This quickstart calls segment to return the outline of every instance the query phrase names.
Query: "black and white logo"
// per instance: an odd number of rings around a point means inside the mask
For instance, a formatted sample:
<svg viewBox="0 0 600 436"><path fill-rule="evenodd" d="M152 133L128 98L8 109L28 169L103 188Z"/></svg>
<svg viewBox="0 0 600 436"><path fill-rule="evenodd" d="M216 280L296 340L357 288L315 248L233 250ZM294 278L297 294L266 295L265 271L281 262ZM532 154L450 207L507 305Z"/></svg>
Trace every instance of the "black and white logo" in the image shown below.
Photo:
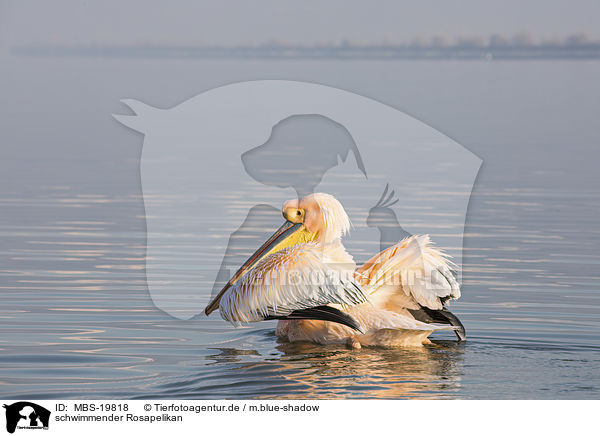
<svg viewBox="0 0 600 436"><path fill-rule="evenodd" d="M16 429L48 429L50 416L51 412L43 407L31 402L21 401L8 405L4 405L6 416L6 430L10 433L14 433Z"/></svg>

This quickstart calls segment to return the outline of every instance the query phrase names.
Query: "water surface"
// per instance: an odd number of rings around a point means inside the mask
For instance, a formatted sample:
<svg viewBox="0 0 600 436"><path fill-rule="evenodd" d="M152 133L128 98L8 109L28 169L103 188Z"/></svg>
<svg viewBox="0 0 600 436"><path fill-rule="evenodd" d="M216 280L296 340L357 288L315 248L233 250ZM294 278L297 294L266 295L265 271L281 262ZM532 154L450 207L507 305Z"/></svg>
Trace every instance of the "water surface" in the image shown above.
<svg viewBox="0 0 600 436"><path fill-rule="evenodd" d="M600 91L594 79L600 72L600 62L384 62L334 61L304 62L172 61L42 60L13 58L6 69L12 87L2 86L12 105L2 105L3 159L0 165L7 181L0 190L0 260L0 396L7 398L291 398L598 399L600 387L600 343L599 240L600 190L594 172L599 156L600 133L590 119L599 109ZM451 307L467 327L468 341L458 345L449 333L434 334L434 344L420 349L381 350L280 343L274 335L274 323L268 321L237 330L215 316L179 321L155 308L147 292L144 269L145 223L138 168L141 137L115 123L108 114L121 111L118 100L129 95L166 107L216 85L239 80L276 77L320 82L368 95L403 109L436 127L479 155L484 161L470 205L464 245L463 297ZM378 241L365 241L359 251L374 252ZM432 220L432 239L445 231L435 227L435 217L414 217ZM442 189L443 180L417 189ZM21 97L31 95L35 88L37 104ZM44 66L44 79L34 72ZM182 259L182 273L191 266Z"/></svg>

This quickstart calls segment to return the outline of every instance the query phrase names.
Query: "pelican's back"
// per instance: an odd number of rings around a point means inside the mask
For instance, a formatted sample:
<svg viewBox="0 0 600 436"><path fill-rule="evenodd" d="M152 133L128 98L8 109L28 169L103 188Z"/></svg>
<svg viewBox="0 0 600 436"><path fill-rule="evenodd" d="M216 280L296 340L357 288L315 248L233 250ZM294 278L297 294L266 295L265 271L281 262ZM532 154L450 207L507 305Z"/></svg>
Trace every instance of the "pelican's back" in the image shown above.
<svg viewBox="0 0 600 436"><path fill-rule="evenodd" d="M457 335L461 341L465 339L464 328L458 319L444 307L448 301L460 297L460 288L451 269L455 267L443 252L433 246L428 235L416 235L404 239L397 244L379 253L356 270L356 278L374 305L380 308L404 315L408 315L420 321L450 324L457 327Z"/></svg>

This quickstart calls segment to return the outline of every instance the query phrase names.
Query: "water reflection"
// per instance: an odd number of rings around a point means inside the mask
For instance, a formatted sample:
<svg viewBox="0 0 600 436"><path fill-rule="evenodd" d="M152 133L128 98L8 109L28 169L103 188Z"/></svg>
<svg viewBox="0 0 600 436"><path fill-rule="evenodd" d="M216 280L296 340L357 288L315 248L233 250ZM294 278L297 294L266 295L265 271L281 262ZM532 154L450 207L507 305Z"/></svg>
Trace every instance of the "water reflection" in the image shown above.
<svg viewBox="0 0 600 436"><path fill-rule="evenodd" d="M256 398L303 399L316 398L410 398L414 397L426 399L454 398L461 387L464 345L451 341L440 341L422 348L393 349L367 348L352 350L342 346L324 346L307 343L278 343L275 355L262 357L258 350L219 348L217 353L205 357L213 365L223 365L229 383L236 380L248 382L254 376L258 376L262 385L270 386L274 392L260 388L252 396Z"/></svg>

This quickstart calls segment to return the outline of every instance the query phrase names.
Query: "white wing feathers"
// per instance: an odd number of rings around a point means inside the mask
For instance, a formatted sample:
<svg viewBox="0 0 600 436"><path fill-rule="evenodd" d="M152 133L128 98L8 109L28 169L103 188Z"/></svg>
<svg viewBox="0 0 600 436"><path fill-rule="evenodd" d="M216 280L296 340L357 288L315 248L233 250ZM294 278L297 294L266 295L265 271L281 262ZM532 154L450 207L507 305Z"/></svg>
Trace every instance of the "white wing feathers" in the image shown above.
<svg viewBox="0 0 600 436"><path fill-rule="evenodd" d="M312 243L305 243L284 249L268 256L259 262L255 267L236 282L223 296L220 302L219 309L222 317L230 322L237 323L259 321L269 317L286 316L295 310L304 309L327 304L355 305L368 300L350 273L347 277L327 265L321 251Z"/></svg>
<svg viewBox="0 0 600 436"><path fill-rule="evenodd" d="M450 268L456 268L439 249L433 247L428 235L416 235L404 239L400 242L375 256L357 270L357 279L370 297L380 301L395 292L403 292L421 305L433 309L442 309L445 301L449 299L456 299L460 297L460 288ZM376 295L379 292L387 295Z"/></svg>

